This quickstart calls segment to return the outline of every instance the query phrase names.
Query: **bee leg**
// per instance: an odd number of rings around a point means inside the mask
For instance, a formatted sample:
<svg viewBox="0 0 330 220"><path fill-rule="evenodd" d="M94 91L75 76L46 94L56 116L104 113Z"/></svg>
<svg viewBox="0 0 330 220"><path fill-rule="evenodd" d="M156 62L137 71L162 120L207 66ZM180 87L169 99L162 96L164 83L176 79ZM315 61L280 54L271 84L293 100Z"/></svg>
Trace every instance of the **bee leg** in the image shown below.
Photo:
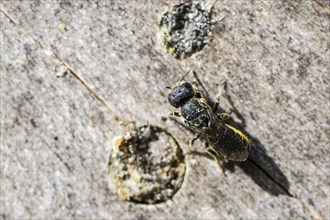
<svg viewBox="0 0 330 220"><path fill-rule="evenodd" d="M223 158L219 158L220 156L212 147L211 148L207 142L205 144L206 149L208 153L213 159L217 161L218 165L221 169L224 175L226 176L225 171L225 164L224 160L221 159Z"/></svg>
<svg viewBox="0 0 330 220"><path fill-rule="evenodd" d="M228 113L222 113L218 114L217 113L218 109L219 111L220 102L220 98L222 95L222 91L224 90L225 92L224 93L226 96L226 92L227 84L225 83L223 87L219 89L219 93L216 96L216 102L213 107L213 113L217 114L219 119L223 121L228 119L231 117L229 116L232 112L232 110Z"/></svg>
<svg viewBox="0 0 330 220"><path fill-rule="evenodd" d="M220 96L217 96L217 99L212 109L213 113L215 113L219 110L220 100Z"/></svg>
<svg viewBox="0 0 330 220"><path fill-rule="evenodd" d="M214 114L215 113L216 114L219 109L220 103L221 89L218 96L217 94L217 97L216 102L213 107L212 109ZM223 113L217 114L217 117L222 121L228 120L230 118L230 114L231 112L227 113Z"/></svg>
<svg viewBox="0 0 330 220"><path fill-rule="evenodd" d="M179 112L171 112L170 115L171 116L181 117L181 113Z"/></svg>
<svg viewBox="0 0 330 220"><path fill-rule="evenodd" d="M197 98L201 98L202 96L201 92L196 88L195 89L195 97Z"/></svg>
<svg viewBox="0 0 330 220"><path fill-rule="evenodd" d="M124 129L136 131L137 130L136 123L135 121L131 121L123 123L123 126L126 128Z"/></svg>
<svg viewBox="0 0 330 220"><path fill-rule="evenodd" d="M200 136L200 134L196 133L195 135L190 142L189 146L190 150L191 151L192 151L192 147L194 143Z"/></svg>
<svg viewBox="0 0 330 220"><path fill-rule="evenodd" d="M222 121L228 120L230 117L229 113L222 113L218 115L218 118Z"/></svg>
<svg viewBox="0 0 330 220"><path fill-rule="evenodd" d="M220 103L221 90L222 91L221 89L218 96L217 94L217 100L214 106L213 107L213 113L215 113L216 114L219 109ZM222 121L228 120L230 118L230 114L231 112L227 113L221 113L216 116Z"/></svg>
<svg viewBox="0 0 330 220"><path fill-rule="evenodd" d="M192 156L191 160L192 164L197 165L198 163L195 159L195 157L193 151L193 145L194 141L198 139L200 136L197 132L192 139L189 144L189 153L193 154L192 155Z"/></svg>

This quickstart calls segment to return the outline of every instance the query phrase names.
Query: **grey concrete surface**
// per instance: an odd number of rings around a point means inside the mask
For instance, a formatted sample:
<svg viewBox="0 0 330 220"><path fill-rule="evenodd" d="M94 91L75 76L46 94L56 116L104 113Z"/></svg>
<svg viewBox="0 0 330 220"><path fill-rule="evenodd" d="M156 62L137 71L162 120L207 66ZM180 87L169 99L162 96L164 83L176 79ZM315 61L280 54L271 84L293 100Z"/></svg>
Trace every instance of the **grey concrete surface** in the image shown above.
<svg viewBox="0 0 330 220"><path fill-rule="evenodd" d="M329 27L330 1L315 0L289 1L231 1L219 0L214 4L213 19L226 18L215 24L213 41L200 52L185 60L176 60L163 49L158 34L158 23L162 14L175 2L162 0L126 1L2 1L0 17L1 33L1 89L1 188L0 219L289 219L329 219L330 197L329 98ZM155 205L142 205L123 201L108 187L107 166L112 140L117 137L125 134L125 128L117 123L115 116L142 125L148 122L164 128L174 136L185 152L189 151L188 144L194 133L172 120L162 121L161 117L174 110L168 105L166 86L171 85L188 69L196 70L197 74L188 75L186 81L194 81L213 102L220 87L227 86L222 91L221 108L226 111L233 110L231 123L238 127L252 139L252 151L249 160L240 164L229 163L225 177L215 162L205 154L202 141L197 141L194 146L195 154L186 154L187 171L183 186L171 200Z"/></svg>

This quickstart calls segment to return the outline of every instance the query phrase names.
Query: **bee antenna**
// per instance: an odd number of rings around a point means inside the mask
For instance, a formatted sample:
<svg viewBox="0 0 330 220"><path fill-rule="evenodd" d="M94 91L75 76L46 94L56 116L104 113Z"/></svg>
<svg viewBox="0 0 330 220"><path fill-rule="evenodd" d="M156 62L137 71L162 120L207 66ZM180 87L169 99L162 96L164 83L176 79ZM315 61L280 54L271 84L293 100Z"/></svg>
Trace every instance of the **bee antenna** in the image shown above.
<svg viewBox="0 0 330 220"><path fill-rule="evenodd" d="M186 76L190 73L190 68L180 79L178 83L179 84L183 81Z"/></svg>

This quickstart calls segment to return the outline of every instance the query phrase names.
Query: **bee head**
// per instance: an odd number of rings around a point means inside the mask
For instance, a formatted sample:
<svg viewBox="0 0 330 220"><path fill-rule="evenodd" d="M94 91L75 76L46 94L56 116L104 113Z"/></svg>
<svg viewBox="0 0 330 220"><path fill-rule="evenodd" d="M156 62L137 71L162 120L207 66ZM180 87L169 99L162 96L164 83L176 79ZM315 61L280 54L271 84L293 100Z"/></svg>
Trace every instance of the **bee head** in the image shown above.
<svg viewBox="0 0 330 220"><path fill-rule="evenodd" d="M168 96L168 99L170 103L173 107L177 108L184 105L187 101L193 97L194 97L194 90L191 84L189 83L183 83L177 86L172 89Z"/></svg>

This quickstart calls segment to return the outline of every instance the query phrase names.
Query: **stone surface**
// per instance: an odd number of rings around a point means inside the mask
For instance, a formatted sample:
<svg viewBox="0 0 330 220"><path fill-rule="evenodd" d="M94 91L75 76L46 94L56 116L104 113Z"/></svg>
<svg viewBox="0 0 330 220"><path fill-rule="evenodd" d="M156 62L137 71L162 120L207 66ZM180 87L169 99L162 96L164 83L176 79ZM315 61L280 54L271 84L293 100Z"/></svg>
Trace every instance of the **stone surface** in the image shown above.
<svg viewBox="0 0 330 220"><path fill-rule="evenodd" d="M174 4L169 1L87 1L2 1L0 17L1 31L1 192L0 211L2 219L34 218L117 219L171 219L177 218L196 219L228 219L329 218L329 186L330 151L329 146L329 46L329 1L217 1L214 6L213 18L223 20L216 24L212 42L200 52L185 60L177 60L167 53L159 42L158 24L163 13ZM171 201L154 205L140 205L122 201L108 187L107 166L112 139L125 134L125 128L116 123L115 116L142 125L148 122L164 128L174 136L185 152L189 151L188 142L194 134L180 124L172 120L162 121L161 117L173 110L167 101L165 86L173 85L188 68L197 71L197 75L188 75L186 81L195 81L197 86L213 101L220 87L227 86L222 91L221 107L226 111L233 110L231 122L253 140L252 151L249 160L240 164L229 164L225 177L215 162L205 154L202 141L197 141L194 146L195 154L186 154L187 171L183 185Z"/></svg>

